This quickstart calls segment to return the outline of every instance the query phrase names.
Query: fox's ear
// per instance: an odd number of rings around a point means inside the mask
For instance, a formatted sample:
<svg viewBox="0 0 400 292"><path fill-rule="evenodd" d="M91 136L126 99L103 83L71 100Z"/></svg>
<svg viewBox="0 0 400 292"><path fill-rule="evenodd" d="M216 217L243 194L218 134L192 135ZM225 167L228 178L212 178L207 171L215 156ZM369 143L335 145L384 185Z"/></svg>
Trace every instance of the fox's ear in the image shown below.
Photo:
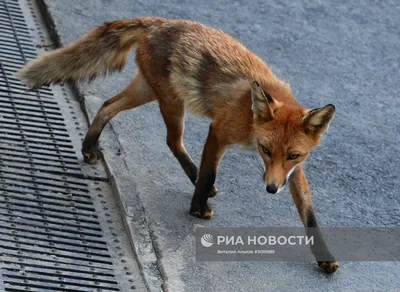
<svg viewBox="0 0 400 292"><path fill-rule="evenodd" d="M274 110L280 107L282 105L275 100L267 93L262 90L257 81L254 81L252 85L251 91L252 103L252 109L255 122L256 121L263 122L267 122L273 120L274 116Z"/></svg>
<svg viewBox="0 0 400 292"><path fill-rule="evenodd" d="M316 134L321 134L326 130L327 130L332 119L335 113L335 106L331 104L329 104L321 108L313 109L308 111L303 118L303 125L305 126L306 132Z"/></svg>

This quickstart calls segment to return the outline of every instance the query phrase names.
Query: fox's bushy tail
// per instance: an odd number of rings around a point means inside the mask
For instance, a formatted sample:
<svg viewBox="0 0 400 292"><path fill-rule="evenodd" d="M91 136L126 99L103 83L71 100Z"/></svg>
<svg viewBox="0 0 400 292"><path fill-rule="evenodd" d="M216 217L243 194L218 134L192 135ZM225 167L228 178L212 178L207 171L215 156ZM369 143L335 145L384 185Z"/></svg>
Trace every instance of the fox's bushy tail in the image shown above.
<svg viewBox="0 0 400 292"><path fill-rule="evenodd" d="M130 51L139 37L146 33L148 27L159 25L165 21L163 18L142 17L144 18L127 19L110 22L94 28L87 34L68 46L56 50L52 52L44 53L36 59L29 62L18 71L17 75L23 83L32 88L37 88L43 85L48 85L54 83L63 83L70 80L77 80L92 79L101 74L121 70L124 66L126 62Z"/></svg>

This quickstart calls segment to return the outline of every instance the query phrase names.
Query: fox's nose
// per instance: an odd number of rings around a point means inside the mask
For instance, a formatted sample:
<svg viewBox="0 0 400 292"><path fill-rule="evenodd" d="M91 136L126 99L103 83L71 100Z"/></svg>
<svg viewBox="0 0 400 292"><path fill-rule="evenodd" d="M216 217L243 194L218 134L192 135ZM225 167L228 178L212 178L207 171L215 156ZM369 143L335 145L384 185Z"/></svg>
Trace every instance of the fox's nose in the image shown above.
<svg viewBox="0 0 400 292"><path fill-rule="evenodd" d="M272 185L267 185L266 190L268 193L272 193L273 194L277 193L278 189L278 187L274 184L270 184Z"/></svg>

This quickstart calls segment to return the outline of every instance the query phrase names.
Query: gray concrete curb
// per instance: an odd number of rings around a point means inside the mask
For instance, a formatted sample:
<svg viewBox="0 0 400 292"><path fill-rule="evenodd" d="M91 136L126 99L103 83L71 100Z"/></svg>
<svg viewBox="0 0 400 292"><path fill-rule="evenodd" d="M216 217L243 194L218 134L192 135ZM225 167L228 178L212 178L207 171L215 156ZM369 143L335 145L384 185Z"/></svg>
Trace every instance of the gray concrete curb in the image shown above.
<svg viewBox="0 0 400 292"><path fill-rule="evenodd" d="M109 176L112 187L119 207L121 211L121 217L129 236L130 242L137 259L145 284L150 291L167 291L165 273L159 261L159 255L158 248L154 246L153 234L150 227L150 223L135 186L134 185L132 190L131 174L125 161L120 154L121 148L112 126L108 126L102 133L101 145L103 149L107 148L107 151L102 152L104 165ZM70 86L80 103L81 108L87 119L88 125L94 117L90 114L96 112L101 105L101 100L93 96L84 97L77 84L71 82ZM48 30L52 41L58 47L64 46L59 35L51 14L47 8L46 0L37 0L39 8ZM128 209L124 202L123 197L134 197L135 204L133 208Z"/></svg>

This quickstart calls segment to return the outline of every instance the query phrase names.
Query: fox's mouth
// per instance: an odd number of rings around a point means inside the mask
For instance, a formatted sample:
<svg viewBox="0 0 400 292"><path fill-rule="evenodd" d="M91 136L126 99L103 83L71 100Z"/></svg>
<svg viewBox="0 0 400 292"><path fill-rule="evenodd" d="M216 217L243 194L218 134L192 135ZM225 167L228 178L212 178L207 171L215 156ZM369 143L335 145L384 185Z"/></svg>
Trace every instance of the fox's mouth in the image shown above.
<svg viewBox="0 0 400 292"><path fill-rule="evenodd" d="M282 186L279 187L277 193L277 194L283 190L285 188L286 184L286 179L283 185L282 183Z"/></svg>

